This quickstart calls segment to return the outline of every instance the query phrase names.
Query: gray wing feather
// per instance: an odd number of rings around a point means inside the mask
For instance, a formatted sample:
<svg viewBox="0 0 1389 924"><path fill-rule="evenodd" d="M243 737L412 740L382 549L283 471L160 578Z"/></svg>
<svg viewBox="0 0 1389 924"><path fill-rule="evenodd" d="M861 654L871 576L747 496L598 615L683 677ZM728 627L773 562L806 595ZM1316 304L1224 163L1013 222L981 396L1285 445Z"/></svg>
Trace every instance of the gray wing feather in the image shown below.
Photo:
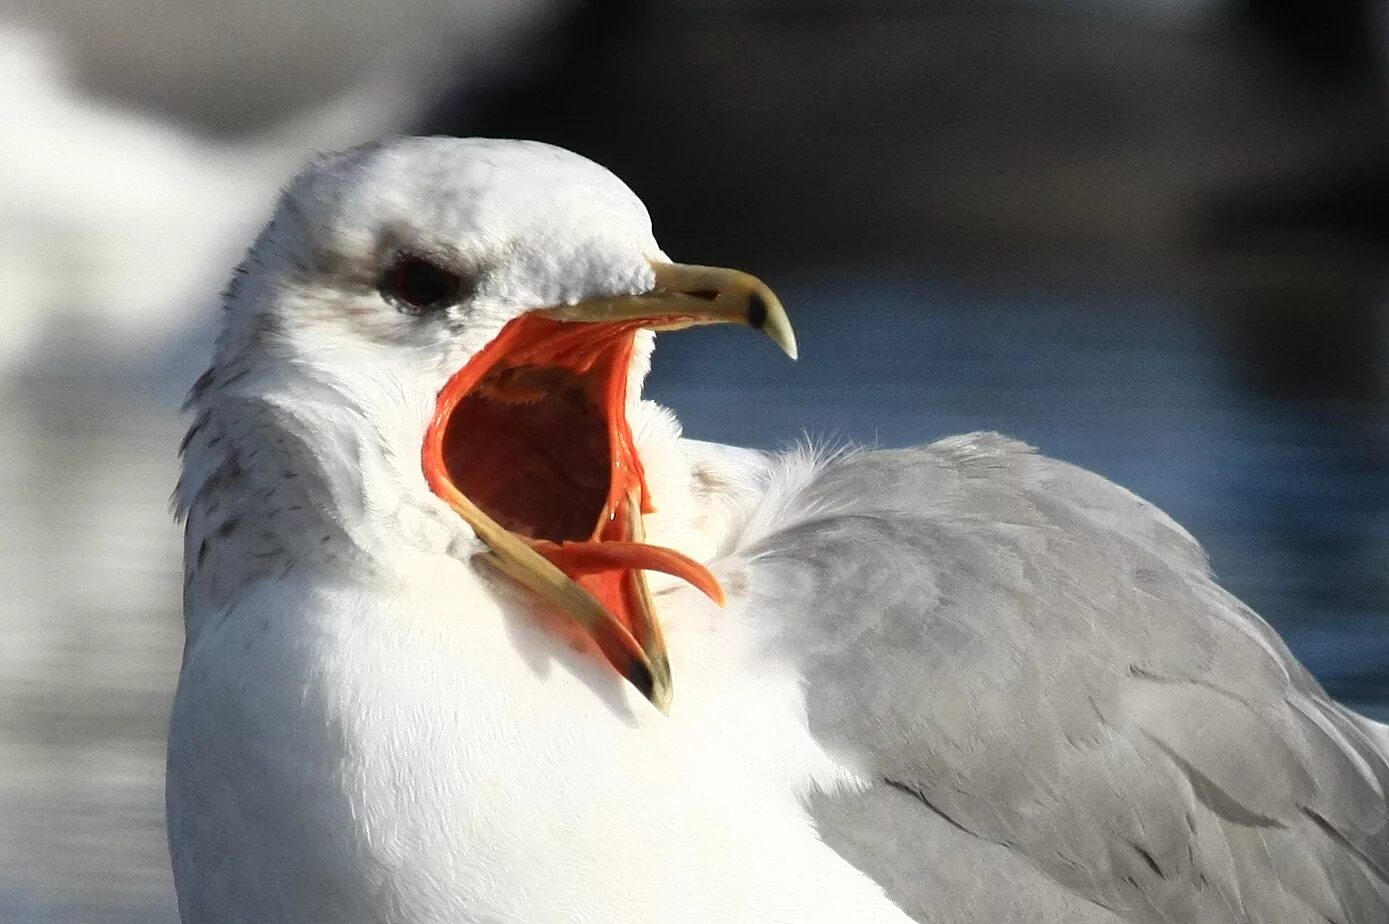
<svg viewBox="0 0 1389 924"><path fill-rule="evenodd" d="M752 575L747 605L780 617L776 645L804 672L811 729L826 748L868 769L877 783L864 793L817 795L810 805L825 840L880 882L907 912L922 920L957 922L1324 922L1379 924L1389 920L1389 842L1385 797L1389 765L1360 720L1331 701L1264 622L1214 583L1198 543L1159 510L1104 479L997 436L975 434L909 450L855 452L828 460L783 507L782 529L752 535L735 551Z"/></svg>

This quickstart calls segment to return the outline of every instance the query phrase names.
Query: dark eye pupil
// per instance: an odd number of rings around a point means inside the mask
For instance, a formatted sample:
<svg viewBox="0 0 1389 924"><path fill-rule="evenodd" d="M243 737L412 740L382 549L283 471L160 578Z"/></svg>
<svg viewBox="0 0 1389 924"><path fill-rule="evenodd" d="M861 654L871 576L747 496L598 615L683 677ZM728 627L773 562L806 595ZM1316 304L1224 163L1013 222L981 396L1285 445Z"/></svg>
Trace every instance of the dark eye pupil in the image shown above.
<svg viewBox="0 0 1389 924"><path fill-rule="evenodd" d="M446 307L456 302L460 294L461 280L459 276L425 259L417 257L403 257L389 269L385 282L388 295L409 308L425 310Z"/></svg>

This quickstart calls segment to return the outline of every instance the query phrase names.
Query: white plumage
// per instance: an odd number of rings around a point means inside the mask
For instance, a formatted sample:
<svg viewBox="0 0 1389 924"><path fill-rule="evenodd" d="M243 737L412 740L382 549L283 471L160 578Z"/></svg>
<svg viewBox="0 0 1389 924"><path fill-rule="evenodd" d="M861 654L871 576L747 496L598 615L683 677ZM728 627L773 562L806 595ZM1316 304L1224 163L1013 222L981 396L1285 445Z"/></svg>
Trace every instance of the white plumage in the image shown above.
<svg viewBox="0 0 1389 924"><path fill-rule="evenodd" d="M428 490L419 468L418 445L443 380L517 312L601 292L639 290L656 248L641 204L608 173L572 155L538 145L421 140L319 167L299 180L254 250L231 302L212 373L199 390L179 497L188 517L188 649L172 724L168 797L172 851L186 921L906 921L872 882L821 844L797 793L814 785L850 785L853 779L809 738L795 673L760 662L756 626L729 617L689 587L656 590L679 676L692 677L665 718L601 661L534 615L532 602L469 561L483 549L459 517ZM387 329L402 322L371 290L355 296L288 275L324 247L374 262L376 230L394 223L480 263L497 259L459 338L416 326L398 339ZM661 510L647 525L653 542L709 551L757 484L759 459L683 444L671 416L645 403L631 410ZM708 471L705 497L694 494L693 466Z"/></svg>

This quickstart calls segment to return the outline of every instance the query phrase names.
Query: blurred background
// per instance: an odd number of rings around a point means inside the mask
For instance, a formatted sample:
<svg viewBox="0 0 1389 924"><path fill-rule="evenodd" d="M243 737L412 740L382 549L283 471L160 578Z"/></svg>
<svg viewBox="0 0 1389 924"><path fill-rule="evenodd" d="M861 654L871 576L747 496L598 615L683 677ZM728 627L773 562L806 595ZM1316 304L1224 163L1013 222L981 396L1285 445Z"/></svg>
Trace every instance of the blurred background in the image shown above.
<svg viewBox="0 0 1389 924"><path fill-rule="evenodd" d="M163 734L181 647L179 533L168 515L183 392L206 360L220 286L288 176L309 153L396 132L532 137L568 146L614 168L650 205L663 246L678 259L754 269L782 294L802 337L802 362L782 363L767 345L711 330L662 340L651 388L699 436L775 448L805 435L900 445L971 429L999 429L1110 476L1163 506L1205 542L1223 582L1268 617L1338 698L1389 719L1389 17L1381 0L450 0L268 2L263 0L0 1L0 510L0 922L175 922L162 830Z"/></svg>

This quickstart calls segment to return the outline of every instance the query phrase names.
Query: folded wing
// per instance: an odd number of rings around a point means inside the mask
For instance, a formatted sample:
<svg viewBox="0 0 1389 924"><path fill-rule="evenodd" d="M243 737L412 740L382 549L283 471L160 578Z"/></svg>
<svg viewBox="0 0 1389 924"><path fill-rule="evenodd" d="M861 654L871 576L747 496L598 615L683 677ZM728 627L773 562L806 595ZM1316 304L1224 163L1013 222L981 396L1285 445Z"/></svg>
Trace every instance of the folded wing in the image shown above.
<svg viewBox="0 0 1389 924"><path fill-rule="evenodd" d="M863 793L817 795L810 806L825 841L873 877L915 918L937 922L1381 922L1389 920L1389 830L1385 825L1389 762L1376 742L1380 729L1332 702L1266 623L1215 584L1197 542L1162 512L1099 476L1041 456L1000 436L974 434L915 449L841 454L798 476L796 489L776 492L777 515L757 514L729 554L747 561L753 578L746 604L777 625L775 656L791 659L804 674L811 729L827 749L864 768L875 784Z"/></svg>

